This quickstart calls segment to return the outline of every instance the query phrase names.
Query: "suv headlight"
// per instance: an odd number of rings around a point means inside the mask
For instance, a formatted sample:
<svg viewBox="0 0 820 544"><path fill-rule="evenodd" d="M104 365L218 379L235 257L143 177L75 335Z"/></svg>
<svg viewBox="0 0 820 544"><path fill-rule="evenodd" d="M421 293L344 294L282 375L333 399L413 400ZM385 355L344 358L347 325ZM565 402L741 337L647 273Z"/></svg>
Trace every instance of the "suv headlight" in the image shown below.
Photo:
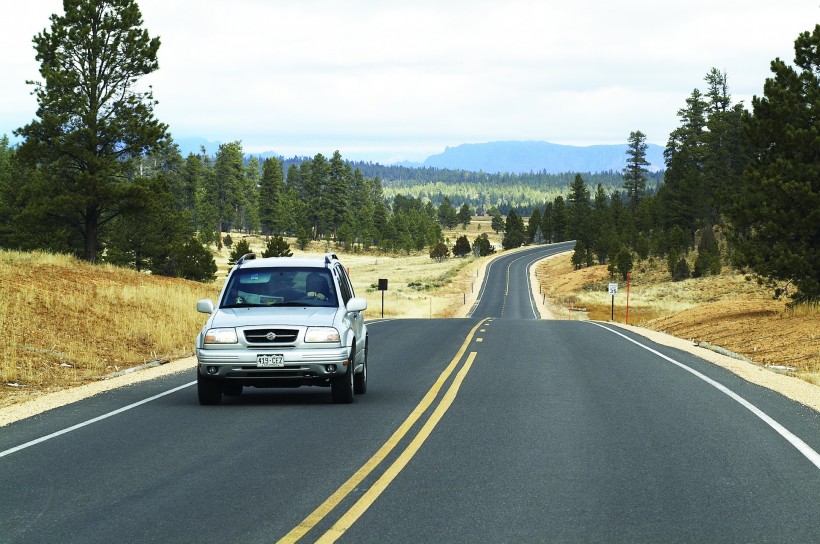
<svg viewBox="0 0 820 544"><path fill-rule="evenodd" d="M237 336L235 328L216 328L214 329L209 329L206 333L204 339L204 344L233 344L237 343Z"/></svg>
<svg viewBox="0 0 820 544"><path fill-rule="evenodd" d="M332 327L309 327L306 332L304 341L307 343L336 343L340 342L340 336L338 330Z"/></svg>

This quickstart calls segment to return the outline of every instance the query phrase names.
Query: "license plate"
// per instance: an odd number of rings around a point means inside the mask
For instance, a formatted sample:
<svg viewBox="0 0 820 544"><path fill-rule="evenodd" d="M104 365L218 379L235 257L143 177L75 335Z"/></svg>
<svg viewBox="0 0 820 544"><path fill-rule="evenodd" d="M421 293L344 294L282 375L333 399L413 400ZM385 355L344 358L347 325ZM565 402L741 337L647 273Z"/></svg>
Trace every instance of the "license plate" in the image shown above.
<svg viewBox="0 0 820 544"><path fill-rule="evenodd" d="M273 368L284 367L284 356L281 354L257 354L257 367L271 367Z"/></svg>

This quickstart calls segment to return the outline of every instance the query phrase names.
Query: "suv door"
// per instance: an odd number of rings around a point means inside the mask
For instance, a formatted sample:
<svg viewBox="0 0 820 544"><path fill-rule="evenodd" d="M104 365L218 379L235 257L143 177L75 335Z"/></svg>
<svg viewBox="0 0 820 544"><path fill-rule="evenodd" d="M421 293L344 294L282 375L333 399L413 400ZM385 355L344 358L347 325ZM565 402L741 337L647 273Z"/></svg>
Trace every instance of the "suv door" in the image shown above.
<svg viewBox="0 0 820 544"><path fill-rule="evenodd" d="M351 321L351 328L353 329L356 339L356 349L355 360L359 362L363 361L365 345L365 336L363 312L356 312L347 315ZM340 265L335 268L338 275L338 280L343 302L346 308L348 301L355 296L351 283L343 267Z"/></svg>

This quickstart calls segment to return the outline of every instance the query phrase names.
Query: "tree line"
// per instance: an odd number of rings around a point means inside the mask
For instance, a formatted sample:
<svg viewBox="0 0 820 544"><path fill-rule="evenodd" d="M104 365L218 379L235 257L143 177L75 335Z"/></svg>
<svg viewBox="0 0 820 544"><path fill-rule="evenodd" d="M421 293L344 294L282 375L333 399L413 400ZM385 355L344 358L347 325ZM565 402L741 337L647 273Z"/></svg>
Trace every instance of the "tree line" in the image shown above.
<svg viewBox="0 0 820 544"><path fill-rule="evenodd" d="M731 99L726 73L713 68L705 75L705 90L694 89L678 113L680 124L670 135L665 151L664 181L655 192L647 191L645 135L639 131L630 134L622 187L609 195L601 183L592 195L581 175L577 174L565 198L562 194L531 212L527 226L511 211L505 222L504 248L525 243L577 240L572 262L578 267L607 263L611 273L626 278L634 257L645 259L652 256L666 259L672 279L718 273L725 262L748 273L772 288L776 297L787 295L796 302L820 301L820 81L820 24L813 31L801 33L795 43L795 67L777 59L770 64L774 76L765 80L763 97L753 97L751 112Z"/></svg>
<svg viewBox="0 0 820 544"><path fill-rule="evenodd" d="M732 102L726 74L713 68L705 77L706 90L694 89L678 113L681 125L671 133L665 150L666 169L661 175L647 172L645 135L638 130L628 135L627 166L621 173L550 175L544 172L526 175L472 173L431 169L411 170L344 161L339 153L290 160L245 158L240 141L223 144L212 158L204 153L181 156L165 125L153 116L153 92L136 89L139 78L156 70L160 40L143 29L141 14L134 0L75 0L65 14L51 16L51 26L33 37L42 80L31 83L38 103L37 118L14 132L23 142L11 148L7 137L0 138L0 247L71 252L89 261L107 261L157 273L199 279L212 278L216 267L209 246L223 244L222 232L236 230L296 238L303 247L313 239L361 250L414 251L442 244L442 228L451 228L476 211L491 214L496 231L504 230L503 247L576 239L575 265L608 264L613 274L627 274L633 257L665 257L674 278L717 272L724 262L745 269L800 302L820 299L820 144L817 107L820 102L820 24L795 40L795 67L776 58L762 96L752 99L752 111ZM550 200L535 192L510 193L525 186L558 191ZM389 172L395 192L390 201L378 173ZM507 197L489 198L484 190L501 184ZM481 255L490 250L486 237L473 240ZM685 256L698 248L692 271ZM456 254L464 254L469 244L459 239ZM557 185L571 178L566 195Z"/></svg>

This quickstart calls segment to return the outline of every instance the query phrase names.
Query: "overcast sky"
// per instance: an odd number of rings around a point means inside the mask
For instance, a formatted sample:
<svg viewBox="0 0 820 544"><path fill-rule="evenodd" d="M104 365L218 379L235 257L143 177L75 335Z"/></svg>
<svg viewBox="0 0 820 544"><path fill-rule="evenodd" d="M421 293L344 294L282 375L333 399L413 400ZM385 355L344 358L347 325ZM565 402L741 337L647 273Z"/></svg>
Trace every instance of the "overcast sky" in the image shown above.
<svg viewBox="0 0 820 544"><path fill-rule="evenodd" d="M380 0L138 0L148 32L161 38L159 71L143 79L152 85L159 104L154 111L176 137L199 137L223 142L241 140L246 152L275 151L286 156L342 153L344 158L382 161L419 160L458 144L506 140L536 140L575 145L625 143L630 131L641 130L650 142L663 145L678 123L677 112L695 87L705 89L703 78L712 66L727 72L731 96L749 106L752 95L760 95L772 61L776 56L792 64L796 36L820 23L820 0L623 0L616 2L585 0L544 1ZM5 0L0 30L0 134L9 134L35 117L36 103L24 81L39 78L31 38L49 24L48 15L62 12L62 0Z"/></svg>

